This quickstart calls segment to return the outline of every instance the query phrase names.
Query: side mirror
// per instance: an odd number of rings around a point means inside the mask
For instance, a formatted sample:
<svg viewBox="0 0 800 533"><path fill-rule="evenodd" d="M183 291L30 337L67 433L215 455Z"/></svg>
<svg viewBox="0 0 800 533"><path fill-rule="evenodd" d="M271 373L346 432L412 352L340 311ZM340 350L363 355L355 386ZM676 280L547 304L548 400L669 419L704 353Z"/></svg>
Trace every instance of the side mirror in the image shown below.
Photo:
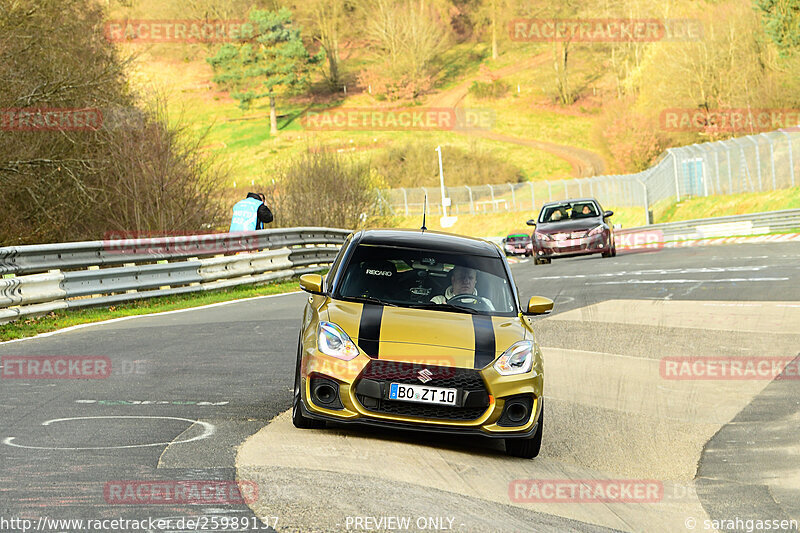
<svg viewBox="0 0 800 533"><path fill-rule="evenodd" d="M527 225L536 227L536 223L535 219L529 219L526 223Z"/></svg>
<svg viewBox="0 0 800 533"><path fill-rule="evenodd" d="M610 217L614 215L613 211L607 210L606 210L603 215L604 218Z"/></svg>
<svg viewBox="0 0 800 533"><path fill-rule="evenodd" d="M322 276L318 274L305 274L300 277L299 285L301 289L312 294L323 294L323 289L324 281Z"/></svg>
<svg viewBox="0 0 800 533"><path fill-rule="evenodd" d="M551 299L539 296L533 296L528 300L527 311L523 314L532 315L540 315L549 313L553 309L554 303Z"/></svg>

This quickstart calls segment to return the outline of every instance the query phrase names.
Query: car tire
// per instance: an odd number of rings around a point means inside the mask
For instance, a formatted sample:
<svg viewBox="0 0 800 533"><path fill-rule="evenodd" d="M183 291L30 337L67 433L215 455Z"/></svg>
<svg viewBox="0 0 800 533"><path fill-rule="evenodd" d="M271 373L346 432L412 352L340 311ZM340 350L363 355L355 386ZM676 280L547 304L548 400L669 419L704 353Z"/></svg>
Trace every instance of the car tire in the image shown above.
<svg viewBox="0 0 800 533"><path fill-rule="evenodd" d="M300 388L302 383L301 376L301 357L302 335L298 342L298 352L293 391L292 414L292 420L294 427L302 429L324 429L326 425L325 421L313 419L304 416L302 410L302 401Z"/></svg>
<svg viewBox="0 0 800 533"><path fill-rule="evenodd" d="M612 244L612 248L611 257L616 257L617 253L615 244Z"/></svg>
<svg viewBox="0 0 800 533"><path fill-rule="evenodd" d="M535 263L536 265L545 264L550 264L552 259L546 258L537 259L539 258L535 259Z"/></svg>
<svg viewBox="0 0 800 533"><path fill-rule="evenodd" d="M537 457L540 452L542 442L544 406L542 404L542 409L539 417L537 430L533 437L525 439L505 439L505 446L507 455L530 459Z"/></svg>

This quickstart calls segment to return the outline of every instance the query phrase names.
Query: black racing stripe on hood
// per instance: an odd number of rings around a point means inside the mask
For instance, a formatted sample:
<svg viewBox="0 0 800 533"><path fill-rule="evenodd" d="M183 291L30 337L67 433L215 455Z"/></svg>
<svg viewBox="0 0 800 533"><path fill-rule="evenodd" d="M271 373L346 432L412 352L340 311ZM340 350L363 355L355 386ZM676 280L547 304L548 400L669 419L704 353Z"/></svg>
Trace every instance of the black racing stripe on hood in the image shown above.
<svg viewBox="0 0 800 533"><path fill-rule="evenodd" d="M370 357L377 358L379 349L381 324L383 309L382 305L363 304L359 327L358 340L359 347Z"/></svg>
<svg viewBox="0 0 800 533"><path fill-rule="evenodd" d="M484 315L472 315L473 324L475 336L475 348L474 369L480 369L491 363L495 357L496 345L494 329L491 317Z"/></svg>

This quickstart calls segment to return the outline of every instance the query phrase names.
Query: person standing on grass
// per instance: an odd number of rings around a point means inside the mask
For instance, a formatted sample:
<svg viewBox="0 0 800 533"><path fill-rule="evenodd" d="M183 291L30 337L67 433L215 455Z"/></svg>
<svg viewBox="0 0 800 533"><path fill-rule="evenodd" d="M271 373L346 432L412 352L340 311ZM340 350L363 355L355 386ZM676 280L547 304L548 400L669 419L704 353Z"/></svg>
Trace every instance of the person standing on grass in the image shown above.
<svg viewBox="0 0 800 533"><path fill-rule="evenodd" d="M236 203L233 207L232 219L229 232L255 231L264 228L264 225L273 221L273 215L271 211L264 202L265 196L261 193L257 193L249 192L246 198Z"/></svg>

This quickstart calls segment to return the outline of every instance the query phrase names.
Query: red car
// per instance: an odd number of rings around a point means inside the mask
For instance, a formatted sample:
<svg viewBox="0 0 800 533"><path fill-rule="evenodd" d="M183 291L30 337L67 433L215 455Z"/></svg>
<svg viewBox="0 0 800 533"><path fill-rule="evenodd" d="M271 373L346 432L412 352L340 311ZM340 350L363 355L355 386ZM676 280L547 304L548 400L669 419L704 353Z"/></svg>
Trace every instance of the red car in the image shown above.
<svg viewBox="0 0 800 533"><path fill-rule="evenodd" d="M616 253L613 225L607 220L613 215L613 211L604 211L597 200L590 198L584 198L548 203L543 206L537 220L530 219L527 224L535 227L532 246L536 264L550 263L553 257L570 257L600 253L604 257L614 257Z"/></svg>
<svg viewBox="0 0 800 533"><path fill-rule="evenodd" d="M515 233L510 233L507 237L503 239L502 246L506 256L515 255L531 256L533 247L531 235L523 232L517 232Z"/></svg>

